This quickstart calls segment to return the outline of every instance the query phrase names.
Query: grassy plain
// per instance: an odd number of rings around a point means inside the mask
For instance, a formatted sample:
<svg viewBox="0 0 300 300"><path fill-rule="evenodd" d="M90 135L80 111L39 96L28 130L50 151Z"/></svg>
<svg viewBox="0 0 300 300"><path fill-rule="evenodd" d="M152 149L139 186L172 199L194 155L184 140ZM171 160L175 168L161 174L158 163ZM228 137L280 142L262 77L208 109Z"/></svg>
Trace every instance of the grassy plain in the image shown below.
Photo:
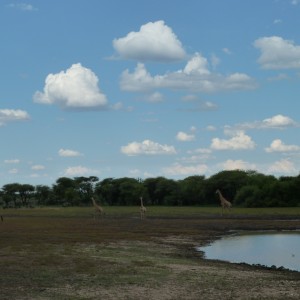
<svg viewBox="0 0 300 300"><path fill-rule="evenodd" d="M236 207L228 214L220 216L220 208L212 207L148 207L148 214L146 220L140 220L138 207L105 207L106 214L100 219L94 219L92 207L84 208L75 207L65 208L50 207L52 208L14 209L0 210L4 220L0 225L0 299L159 299L300 299L300 272L295 272L247 265L205 260L195 248L210 242L232 230L289 229L300 229L300 208L245 209Z"/></svg>

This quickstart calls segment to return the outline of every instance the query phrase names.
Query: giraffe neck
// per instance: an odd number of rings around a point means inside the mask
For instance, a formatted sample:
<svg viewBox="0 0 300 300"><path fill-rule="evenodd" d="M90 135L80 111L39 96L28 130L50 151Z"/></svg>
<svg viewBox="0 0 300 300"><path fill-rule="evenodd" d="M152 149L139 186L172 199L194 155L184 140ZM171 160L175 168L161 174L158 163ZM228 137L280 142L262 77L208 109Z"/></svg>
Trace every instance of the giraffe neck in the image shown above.
<svg viewBox="0 0 300 300"><path fill-rule="evenodd" d="M219 190L217 192L219 196L220 202L223 203L226 201L225 199Z"/></svg>
<svg viewBox="0 0 300 300"><path fill-rule="evenodd" d="M93 205L96 207L97 206L96 202L94 198L92 198Z"/></svg>

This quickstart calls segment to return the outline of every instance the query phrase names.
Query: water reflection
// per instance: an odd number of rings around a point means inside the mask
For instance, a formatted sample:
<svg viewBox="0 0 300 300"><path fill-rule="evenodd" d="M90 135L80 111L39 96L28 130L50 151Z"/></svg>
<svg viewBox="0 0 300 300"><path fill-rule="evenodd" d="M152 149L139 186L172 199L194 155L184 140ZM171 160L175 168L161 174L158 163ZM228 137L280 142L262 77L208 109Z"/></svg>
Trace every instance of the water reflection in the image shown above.
<svg viewBox="0 0 300 300"><path fill-rule="evenodd" d="M216 241L210 245L205 247L200 247L199 250L204 251L206 259L216 259L238 263L259 264L269 266L283 267L288 269L300 271L300 231L294 231L292 232L272 232L250 233L243 233L226 237Z"/></svg>

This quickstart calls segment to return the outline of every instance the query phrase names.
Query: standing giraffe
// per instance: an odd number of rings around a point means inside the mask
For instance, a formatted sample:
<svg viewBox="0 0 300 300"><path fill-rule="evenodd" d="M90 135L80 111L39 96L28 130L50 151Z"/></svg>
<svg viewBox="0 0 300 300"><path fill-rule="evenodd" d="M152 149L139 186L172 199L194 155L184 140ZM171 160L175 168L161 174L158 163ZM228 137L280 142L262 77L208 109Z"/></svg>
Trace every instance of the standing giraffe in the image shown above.
<svg viewBox="0 0 300 300"><path fill-rule="evenodd" d="M91 197L91 198L95 211L94 218L96 218L97 213L100 217L101 216L104 214L104 211L102 207L97 204L94 198L95 197Z"/></svg>
<svg viewBox="0 0 300 300"><path fill-rule="evenodd" d="M144 220L145 216L147 210L145 206L144 208L143 201L143 197L140 197L141 204L140 209L140 214L142 220L143 218Z"/></svg>
<svg viewBox="0 0 300 300"><path fill-rule="evenodd" d="M219 199L221 203L222 209L222 216L224 211L226 209L230 209L232 206L231 202L228 201L228 200L224 198L219 189L218 188L216 192L219 196Z"/></svg>

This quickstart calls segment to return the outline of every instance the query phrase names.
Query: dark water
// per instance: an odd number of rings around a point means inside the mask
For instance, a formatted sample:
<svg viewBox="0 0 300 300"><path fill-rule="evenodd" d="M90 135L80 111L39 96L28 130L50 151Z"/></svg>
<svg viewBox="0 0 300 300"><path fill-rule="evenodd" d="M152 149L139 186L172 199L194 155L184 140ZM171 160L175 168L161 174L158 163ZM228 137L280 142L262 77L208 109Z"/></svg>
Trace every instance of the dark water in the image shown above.
<svg viewBox="0 0 300 300"><path fill-rule="evenodd" d="M283 267L292 270L300 271L300 231L293 231L291 232L271 232L249 233L244 233L228 236L214 242L210 245L205 247L199 247L198 250L205 252L205 257L208 259L215 259L238 263L259 264L269 266Z"/></svg>

